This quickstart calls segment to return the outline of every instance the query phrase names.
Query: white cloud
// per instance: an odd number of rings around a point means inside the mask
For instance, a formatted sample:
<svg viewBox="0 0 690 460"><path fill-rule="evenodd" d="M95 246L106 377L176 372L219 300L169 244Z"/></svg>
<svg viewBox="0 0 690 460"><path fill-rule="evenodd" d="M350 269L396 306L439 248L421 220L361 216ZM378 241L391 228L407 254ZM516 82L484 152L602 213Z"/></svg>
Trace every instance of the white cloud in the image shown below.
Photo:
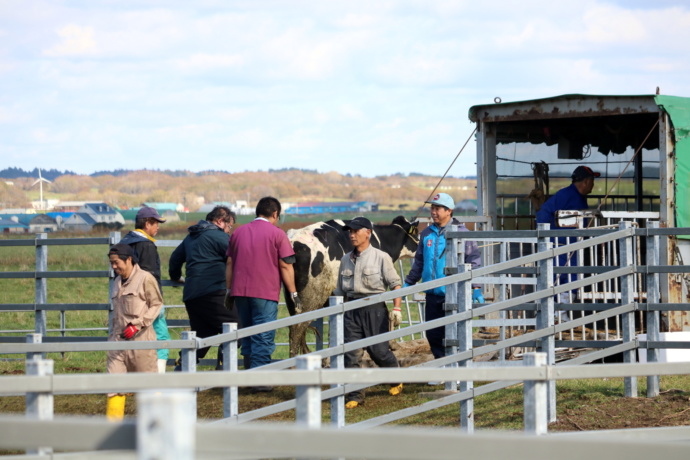
<svg viewBox="0 0 690 460"><path fill-rule="evenodd" d="M94 31L92 27L84 27L73 24L69 24L55 31L61 39L59 43L44 51L44 55L52 57L85 56L94 55L97 51L97 44L94 35Z"/></svg>
<svg viewBox="0 0 690 460"><path fill-rule="evenodd" d="M218 69L226 69L241 66L244 62L244 57L239 55L215 54L194 54L194 55L181 59L175 60L174 63L181 71L188 71L199 72L201 73Z"/></svg>
<svg viewBox="0 0 690 460"><path fill-rule="evenodd" d="M365 120L366 116L364 112L359 108L352 104L342 104L339 111L343 118L353 120Z"/></svg>
<svg viewBox="0 0 690 460"><path fill-rule="evenodd" d="M496 95L507 101L551 96L564 93L641 94L661 86L663 93L690 96L689 65L690 9L685 2L628 0L545 1L539 0L474 2L468 0L390 1L241 0L186 2L180 0L73 3L33 0L17 3L0 15L0 84L3 90L0 118L1 156L11 151L17 166L32 169L41 155L60 169L106 169L128 163L149 167L200 169L261 169L292 166L374 175L402 171L442 173L474 126L466 119L470 105L490 103ZM474 147L471 143L460 162L473 175ZM98 162L74 161L76 154L99 155Z"/></svg>

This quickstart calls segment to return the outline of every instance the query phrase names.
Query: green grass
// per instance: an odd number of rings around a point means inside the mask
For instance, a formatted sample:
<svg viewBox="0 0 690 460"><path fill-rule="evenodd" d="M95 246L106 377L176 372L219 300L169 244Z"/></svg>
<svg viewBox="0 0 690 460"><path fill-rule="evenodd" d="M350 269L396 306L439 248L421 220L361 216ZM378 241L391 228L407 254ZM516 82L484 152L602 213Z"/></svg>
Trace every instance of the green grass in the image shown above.
<svg viewBox="0 0 690 460"><path fill-rule="evenodd" d="M59 278L47 280L48 304L108 303L108 278ZM108 270L107 245L48 245L48 271ZM35 280L28 279L0 279L0 304L33 304L35 300ZM0 247L0 265L5 272L33 272L35 268L35 247ZM81 368L90 373L105 369L105 353L87 352L49 356L56 361L55 372L62 372L60 362L65 361L70 369ZM64 316L66 329L107 329L108 311L65 311ZM34 312L0 312L2 320L0 330L21 332L3 333L4 336L22 336L34 330ZM173 240L183 240L189 221L161 227L158 239ZM182 289L165 286L163 292L165 305L182 306ZM61 328L62 313L56 311L50 311L46 314L48 331ZM174 248L159 247L163 279L167 279L167 267ZM82 336L107 337L106 330L67 331L66 336ZM167 319L188 319L184 308L166 308ZM288 328L281 328L276 335L276 343L288 343ZM289 356L288 346L279 346L274 354L274 359L283 359ZM179 339L183 328L170 328L171 339ZM49 238L81 237L73 234L51 234ZM287 310L282 304L279 309L279 319L289 316ZM213 347L206 358L215 360L217 347ZM317 338L310 330L307 341L314 342ZM406 260L403 265L405 274L409 270L410 261ZM0 355L0 359L17 358L17 355ZM60 332L52 331L47 336L61 336ZM419 320L414 307L413 320ZM171 357L177 357L178 351L171 351ZM324 336L328 337L327 324L324 328ZM2 235L1 239L17 239ZM107 236L103 234L94 236Z"/></svg>

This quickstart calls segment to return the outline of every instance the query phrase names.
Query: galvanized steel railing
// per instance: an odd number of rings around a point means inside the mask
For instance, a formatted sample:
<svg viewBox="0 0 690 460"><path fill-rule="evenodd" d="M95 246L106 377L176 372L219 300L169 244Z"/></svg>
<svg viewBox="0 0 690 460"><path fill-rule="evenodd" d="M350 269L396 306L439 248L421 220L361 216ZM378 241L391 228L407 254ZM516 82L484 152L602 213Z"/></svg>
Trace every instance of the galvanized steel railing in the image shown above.
<svg viewBox="0 0 690 460"><path fill-rule="evenodd" d="M320 318L329 317L330 347L318 352L319 357L331 358L331 368L342 369L342 354L351 350L421 332L434 327L446 326L446 357L420 365L431 379L435 369L445 366L476 367L484 365L472 362L474 357L521 345L546 353L548 365L555 365L555 350L559 333L599 320L621 316L622 336L616 340L592 341L586 345L601 350L567 361L577 365L622 352L626 363L636 362L635 352L638 347L647 348L649 363L658 361L656 350L669 347L690 347L689 342L671 343L658 341L660 330L658 312L665 309L688 310L688 304L660 304L658 297L648 295L645 303L635 302L634 279L638 273L646 274L647 292L657 292L659 274L673 272L689 273L690 267L666 267L652 264L642 267L634 263L633 239L637 236L647 238L648 251L658 245L658 237L679 234L690 234L690 229L635 229L626 223L618 230L577 230L574 235L590 238L567 246L551 248L550 238L566 235L563 230L551 231L544 228L529 233L537 238L539 252L474 270L456 263L461 259L462 238L468 237L467 232L448 232L449 246L455 248L447 259L449 267L445 278L350 302L334 299L331 307L262 325L234 331L228 324L225 334L198 340L192 333L186 333L183 341L85 344L10 344L2 347L2 352L35 354L48 352L175 347L183 348L182 368L187 372L195 371L197 349L208 346L221 345L229 359L224 362L224 370L237 371L237 341L254 334ZM447 285L446 317L347 344L342 342L343 313L377 302L389 301L396 297L423 291L442 285ZM553 260L557 255L619 240L621 254L619 267L605 267L567 285L555 285L553 278ZM592 303L590 307L580 306L583 312L590 308L594 313L556 325L554 321L554 296L567 291L610 280L620 278L621 300L619 304ZM536 312L534 331L492 343L474 343L471 330L477 323L476 318L497 312L528 308ZM461 424L468 432L473 430L473 397L515 383L495 382L475 389L471 381L461 381L459 392L438 400L355 424L350 427L376 426L449 404L461 403ZM499 276L528 267L536 278L535 291L489 304L477 305L471 303L471 285L493 276ZM225 389L225 422L245 422L296 407L295 400L241 414L237 411L237 393L229 387ZM350 391L371 385L364 383L351 383L337 386L321 393L322 399L331 399L333 423L339 426L344 426L343 396ZM643 311L647 321L648 341L636 340L633 313ZM293 358L263 366L260 370L282 370L296 365L297 360ZM555 388L549 388L549 420L555 419ZM637 395L636 381L628 377L625 384L626 396ZM648 396L658 394L658 377L649 377ZM500 232L477 232L475 238L500 238ZM447 381L446 390L457 390L456 381ZM577 341L564 341L571 347L585 344ZM487 366L507 366L505 361ZM262 371L251 370L248 374L256 372L259 380Z"/></svg>

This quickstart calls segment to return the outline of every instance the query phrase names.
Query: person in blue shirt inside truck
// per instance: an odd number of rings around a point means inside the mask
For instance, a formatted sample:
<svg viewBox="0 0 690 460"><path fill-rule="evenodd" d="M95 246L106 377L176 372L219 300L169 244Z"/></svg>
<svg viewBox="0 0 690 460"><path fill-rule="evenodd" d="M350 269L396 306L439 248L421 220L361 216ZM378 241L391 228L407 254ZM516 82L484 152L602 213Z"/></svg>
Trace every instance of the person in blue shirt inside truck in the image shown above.
<svg viewBox="0 0 690 460"><path fill-rule="evenodd" d="M421 232L419 245L411 269L404 281L404 288L413 285L420 281L427 282L445 277L444 269L446 264L446 239L445 234L450 225L458 225L460 231L469 231L463 224L453 217L454 201L452 197L445 193L438 193L428 202L431 206L430 214L433 224ZM443 305L445 301L445 285L426 291L425 321L430 321L445 316ZM445 348L443 342L445 335L445 327L439 327L427 331L426 336L435 359L445 357ZM464 263L472 265L472 270L481 266L481 256L476 242L465 240L465 250ZM473 285L473 303L485 303L480 286Z"/></svg>
<svg viewBox="0 0 690 460"><path fill-rule="evenodd" d="M536 223L549 223L553 229L561 228L556 219L557 212L563 210L588 210L587 195L592 192L595 178L600 177L599 173L586 166L578 166L571 175L572 183L567 187L561 189L548 199L536 213ZM573 254L562 254L558 256L558 266L577 265L577 253ZM562 285L576 279L576 274L561 273L557 278L557 282ZM570 303L571 297L571 292L563 292L560 297L560 303ZM556 240L559 246L568 244L567 237L560 237ZM567 319L562 315L562 320Z"/></svg>

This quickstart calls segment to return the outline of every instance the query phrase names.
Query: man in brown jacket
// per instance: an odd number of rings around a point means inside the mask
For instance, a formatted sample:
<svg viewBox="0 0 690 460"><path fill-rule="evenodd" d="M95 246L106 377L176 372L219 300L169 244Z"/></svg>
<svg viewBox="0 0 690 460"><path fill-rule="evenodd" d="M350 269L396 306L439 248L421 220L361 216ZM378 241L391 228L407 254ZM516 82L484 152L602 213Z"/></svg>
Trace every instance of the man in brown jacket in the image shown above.
<svg viewBox="0 0 690 460"><path fill-rule="evenodd" d="M157 281L152 274L140 268L134 261L134 249L129 245L120 243L111 247L108 253L110 264L116 275L112 291L113 321L109 341L156 341L156 334L152 326L153 322L159 315L163 304L162 297ZM142 372L157 372L157 350L116 350L107 352L107 373ZM107 415L110 420L120 420L124 415L125 395L108 394Z"/></svg>

